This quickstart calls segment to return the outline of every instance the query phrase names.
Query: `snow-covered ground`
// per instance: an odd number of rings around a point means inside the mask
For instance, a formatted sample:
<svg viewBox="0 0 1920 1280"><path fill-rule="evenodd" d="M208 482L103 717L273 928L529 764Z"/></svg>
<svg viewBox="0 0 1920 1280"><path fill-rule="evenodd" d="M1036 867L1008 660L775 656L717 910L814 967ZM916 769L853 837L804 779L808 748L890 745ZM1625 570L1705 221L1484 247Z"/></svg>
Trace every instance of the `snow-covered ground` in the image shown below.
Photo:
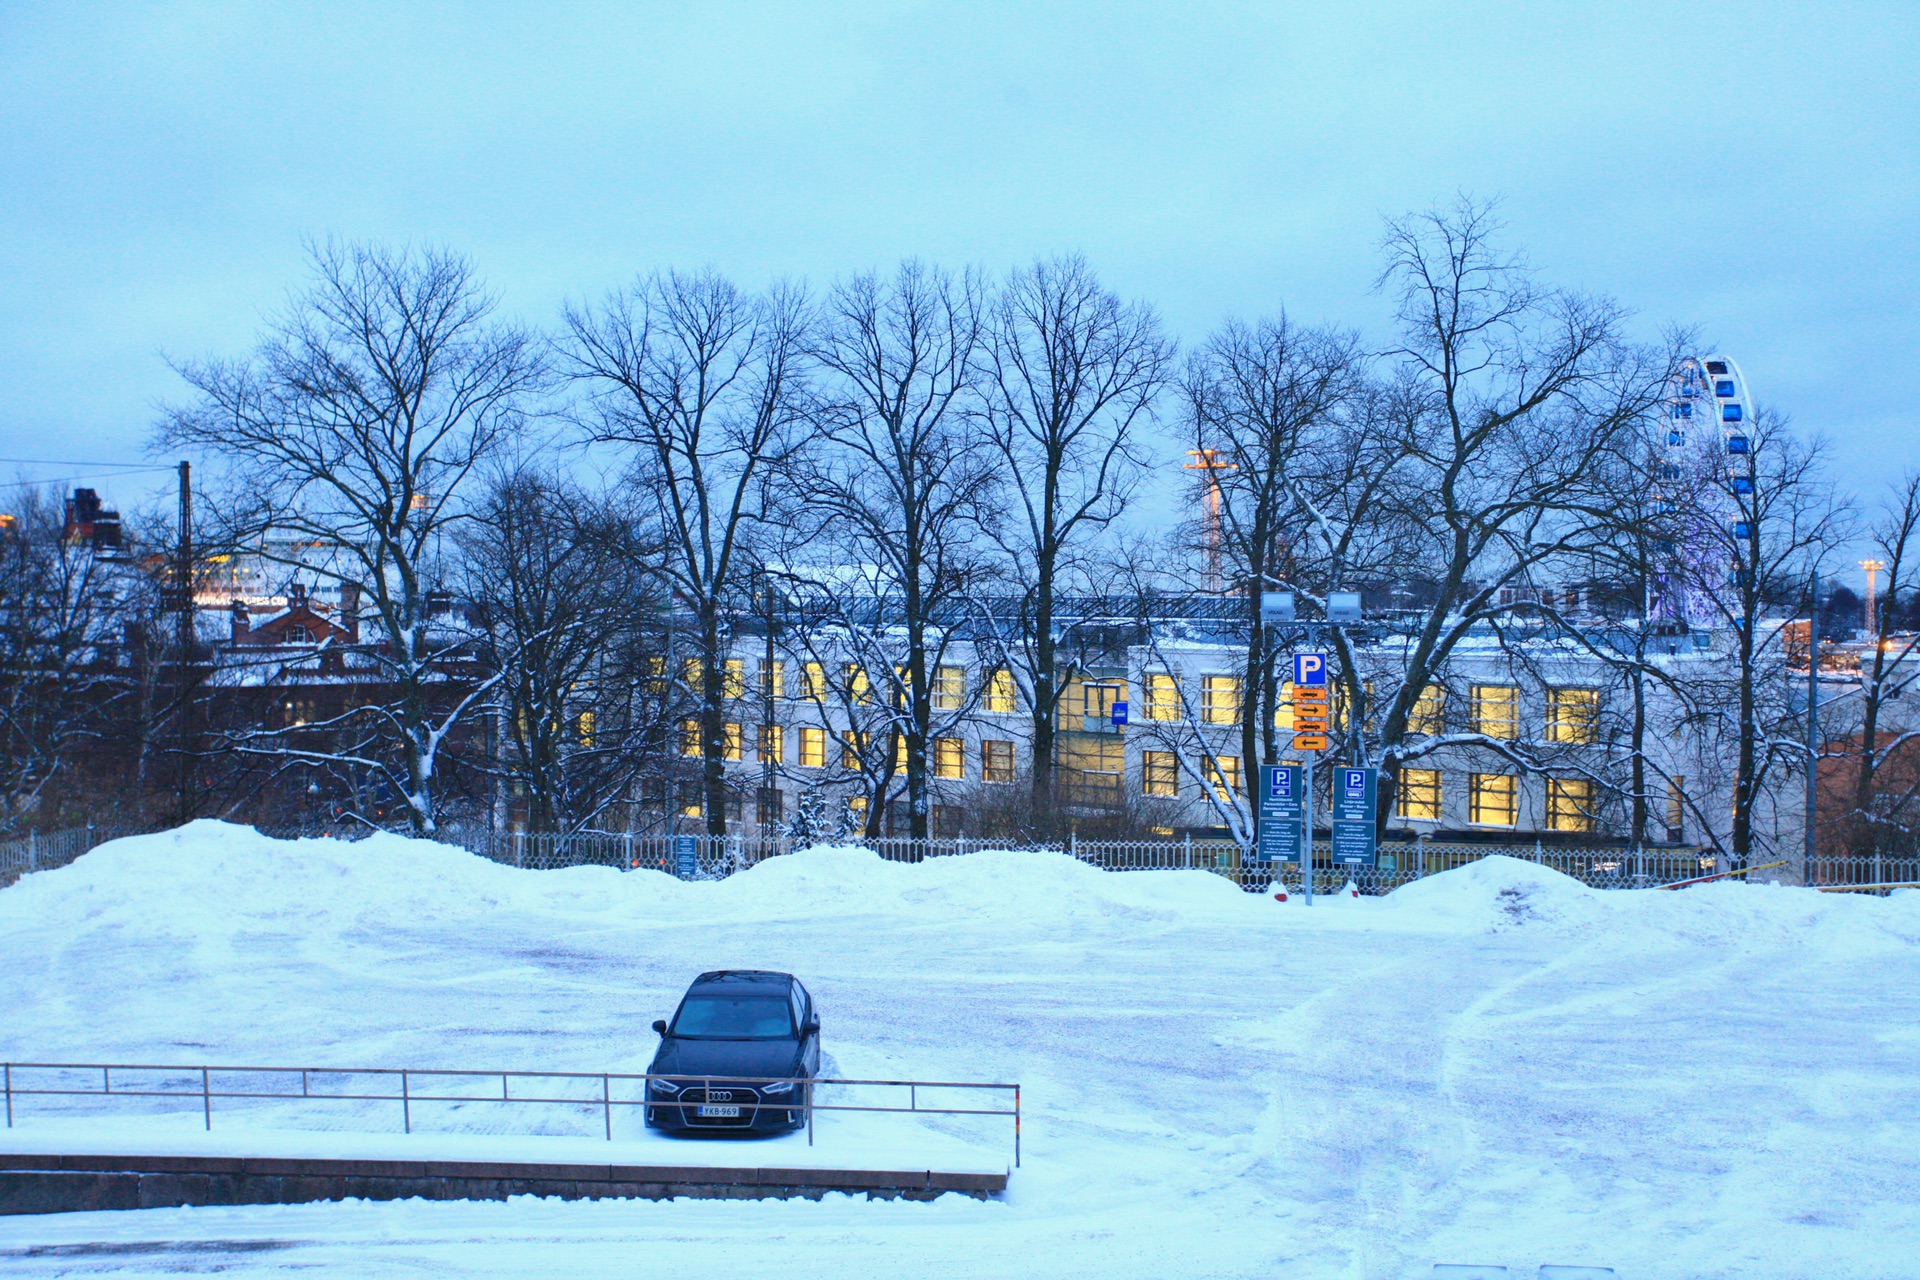
<svg viewBox="0 0 1920 1280"><path fill-rule="evenodd" d="M0 1058L643 1070L656 1042L648 1028L703 968L764 967L798 972L820 1000L826 1043L842 1075L1021 1081L1027 1113L1024 1161L1003 1201L864 1202L357 1203L0 1218L0 1274L438 1276L1384 1277L1428 1275L1433 1261L1608 1264L1623 1278L1920 1276L1920 893L1878 900L1756 885L1603 894L1512 859L1491 859L1372 900L1277 904L1202 872L1103 873L1050 854L986 854L896 866L855 851L811 851L714 884L595 868L527 873L401 838L286 844L209 823L118 843L0 892ZM466 1110L432 1123L469 1134L524 1125ZM57 1121L29 1106L12 1138L53 1133ZM162 1141L164 1124L125 1119L126 1140ZM1002 1152L1003 1130L943 1134Z"/></svg>

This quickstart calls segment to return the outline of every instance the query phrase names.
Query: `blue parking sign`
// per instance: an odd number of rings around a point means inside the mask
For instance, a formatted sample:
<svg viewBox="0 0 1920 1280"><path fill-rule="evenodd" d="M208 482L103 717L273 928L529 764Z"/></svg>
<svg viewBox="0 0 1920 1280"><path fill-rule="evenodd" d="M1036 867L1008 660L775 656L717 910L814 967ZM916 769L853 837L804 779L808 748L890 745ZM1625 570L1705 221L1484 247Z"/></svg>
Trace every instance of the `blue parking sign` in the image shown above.
<svg viewBox="0 0 1920 1280"><path fill-rule="evenodd" d="M1294 681L1295 686L1320 687L1327 685L1327 667L1326 654L1322 652L1308 652L1293 654Z"/></svg>

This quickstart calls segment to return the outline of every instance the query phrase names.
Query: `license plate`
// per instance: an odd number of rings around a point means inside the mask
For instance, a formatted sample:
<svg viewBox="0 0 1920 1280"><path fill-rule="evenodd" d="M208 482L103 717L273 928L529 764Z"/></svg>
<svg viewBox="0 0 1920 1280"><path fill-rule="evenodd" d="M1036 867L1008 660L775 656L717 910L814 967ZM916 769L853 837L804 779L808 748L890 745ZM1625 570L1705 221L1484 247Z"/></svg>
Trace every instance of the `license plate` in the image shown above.
<svg viewBox="0 0 1920 1280"><path fill-rule="evenodd" d="M736 1105L732 1106L724 1105L701 1105L698 1109L698 1115L702 1118L739 1118L741 1114L741 1108Z"/></svg>

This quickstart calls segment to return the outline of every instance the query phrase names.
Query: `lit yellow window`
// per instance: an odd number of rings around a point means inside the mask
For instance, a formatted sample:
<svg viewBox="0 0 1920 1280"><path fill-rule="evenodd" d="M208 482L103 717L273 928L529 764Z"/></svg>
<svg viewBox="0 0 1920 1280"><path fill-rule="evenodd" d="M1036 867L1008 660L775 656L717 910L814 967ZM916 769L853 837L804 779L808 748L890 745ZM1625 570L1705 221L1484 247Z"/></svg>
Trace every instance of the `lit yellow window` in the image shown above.
<svg viewBox="0 0 1920 1280"><path fill-rule="evenodd" d="M1552 742L1582 745L1592 745L1597 737L1598 690L1584 688L1554 688L1549 690L1546 727L1548 740Z"/></svg>
<svg viewBox="0 0 1920 1280"><path fill-rule="evenodd" d="M1410 712L1407 728L1408 732L1431 736L1441 734L1444 730L1445 690L1443 686L1429 684L1423 687Z"/></svg>
<svg viewBox="0 0 1920 1280"><path fill-rule="evenodd" d="M1212 758L1207 767L1207 777L1217 796L1223 803L1230 802L1234 794L1240 790L1241 784L1240 758L1232 756L1218 756Z"/></svg>
<svg viewBox="0 0 1920 1280"><path fill-rule="evenodd" d="M1145 678L1144 694L1145 702L1143 713L1146 720L1160 722L1175 722L1181 718L1180 698L1177 681L1170 673L1148 673Z"/></svg>
<svg viewBox="0 0 1920 1280"><path fill-rule="evenodd" d="M681 664L681 675L682 681L686 688L697 691L703 689L703 678L704 668L700 658L685 658Z"/></svg>
<svg viewBox="0 0 1920 1280"><path fill-rule="evenodd" d="M982 778L987 783L1009 784L1015 781L1015 745L1012 741L987 740L982 743Z"/></svg>
<svg viewBox="0 0 1920 1280"><path fill-rule="evenodd" d="M1239 722L1241 711L1241 679L1234 676L1204 676L1203 680L1202 699L1202 721L1210 725L1231 725Z"/></svg>
<svg viewBox="0 0 1920 1280"><path fill-rule="evenodd" d="M784 744L783 725L760 725L758 731L757 759L762 763L780 763L784 757L783 748Z"/></svg>
<svg viewBox="0 0 1920 1280"><path fill-rule="evenodd" d="M1513 775L1473 773L1469 777L1469 822L1475 825L1512 827L1517 821L1517 780Z"/></svg>
<svg viewBox="0 0 1920 1280"><path fill-rule="evenodd" d="M871 688L868 674L865 669L857 664L848 663L843 666L843 677L850 701L855 705L868 705L871 699Z"/></svg>
<svg viewBox="0 0 1920 1280"><path fill-rule="evenodd" d="M864 752L870 744L870 735L849 730L841 732L842 752L842 768L857 771L861 769Z"/></svg>
<svg viewBox="0 0 1920 1280"><path fill-rule="evenodd" d="M1284 731L1292 731L1294 727L1293 715L1294 687L1292 681L1284 681L1279 683L1275 716L1275 728Z"/></svg>
<svg viewBox="0 0 1920 1280"><path fill-rule="evenodd" d="M1332 719L1335 732L1344 733L1349 729L1351 696L1347 684L1343 681L1332 685ZM1366 709L1366 717L1363 723L1364 731L1373 732L1376 728L1374 715L1373 680L1363 681L1362 690L1363 703Z"/></svg>
<svg viewBox="0 0 1920 1280"><path fill-rule="evenodd" d="M1110 680L1103 680L1098 683L1083 683L1080 707L1084 717L1105 723L1110 723L1114 704L1127 699L1127 688L1124 683Z"/></svg>
<svg viewBox="0 0 1920 1280"><path fill-rule="evenodd" d="M595 739L596 720L595 713L591 711L583 711L578 717L576 725L578 740L581 746L590 748L594 745Z"/></svg>
<svg viewBox="0 0 1920 1280"><path fill-rule="evenodd" d="M931 692L932 707L937 710L958 710L963 704L965 693L965 673L963 668L958 666L939 666L936 670Z"/></svg>
<svg viewBox="0 0 1920 1280"><path fill-rule="evenodd" d="M1685 792L1685 776L1675 775L1668 780L1666 803L1666 817L1667 837L1670 841L1678 842L1684 838L1685 820L1687 804Z"/></svg>
<svg viewBox="0 0 1920 1280"><path fill-rule="evenodd" d="M821 768L825 766L826 758L826 731L820 728L802 727L799 732L800 765L804 767Z"/></svg>
<svg viewBox="0 0 1920 1280"><path fill-rule="evenodd" d="M1518 689L1512 686L1475 684L1471 688L1472 728L1474 732L1496 739L1507 740L1516 738L1518 734Z"/></svg>
<svg viewBox="0 0 1920 1280"><path fill-rule="evenodd" d="M698 720L689 719L681 722L683 756L694 757L702 755L702 748L700 724Z"/></svg>
<svg viewBox="0 0 1920 1280"><path fill-rule="evenodd" d="M987 673L983 694L984 711L1001 715L1016 711L1016 690L1011 670L997 669Z"/></svg>
<svg viewBox="0 0 1920 1280"><path fill-rule="evenodd" d="M1547 783L1547 816L1549 829L1556 831L1584 833L1593 831L1595 826L1593 811L1593 783L1587 779L1570 779L1548 778Z"/></svg>
<svg viewBox="0 0 1920 1280"><path fill-rule="evenodd" d="M1143 752L1142 767L1143 793L1150 796L1176 796L1178 792L1178 774L1175 754L1171 752L1148 750Z"/></svg>
<svg viewBox="0 0 1920 1280"><path fill-rule="evenodd" d="M1441 775L1438 770L1416 769L1401 769L1396 778L1396 814L1403 819L1437 821L1441 819L1442 797Z"/></svg>
<svg viewBox="0 0 1920 1280"><path fill-rule="evenodd" d="M828 689L823 666L820 662L808 662L803 665L801 696L809 700L824 701L828 695Z"/></svg>
<svg viewBox="0 0 1920 1280"><path fill-rule="evenodd" d="M647 660L647 692L656 696L663 695L667 690L666 674L667 670L666 658L652 657Z"/></svg>
<svg viewBox="0 0 1920 1280"><path fill-rule="evenodd" d="M902 733L895 733L894 771L898 774L906 773L908 766L908 744L906 735Z"/></svg>
<svg viewBox="0 0 1920 1280"><path fill-rule="evenodd" d="M741 659L726 659L722 667L722 686L721 693L723 697L737 699L745 696L746 689L745 676L745 662Z"/></svg>
<svg viewBox="0 0 1920 1280"><path fill-rule="evenodd" d="M965 775L965 742L960 738L943 737L934 740L934 759L936 776L943 779L963 779Z"/></svg>
<svg viewBox="0 0 1920 1280"><path fill-rule="evenodd" d="M723 751L724 757L729 760L738 761L743 758L743 735L742 726L737 723L725 723L723 727L724 736Z"/></svg>
<svg viewBox="0 0 1920 1280"><path fill-rule="evenodd" d="M703 810L702 797L700 788L697 784L683 789L680 812L683 816L692 817L701 817Z"/></svg>
<svg viewBox="0 0 1920 1280"><path fill-rule="evenodd" d="M775 659L770 663L762 661L760 671L760 691L763 696L771 698L783 698L785 694L784 669L785 664L783 660Z"/></svg>

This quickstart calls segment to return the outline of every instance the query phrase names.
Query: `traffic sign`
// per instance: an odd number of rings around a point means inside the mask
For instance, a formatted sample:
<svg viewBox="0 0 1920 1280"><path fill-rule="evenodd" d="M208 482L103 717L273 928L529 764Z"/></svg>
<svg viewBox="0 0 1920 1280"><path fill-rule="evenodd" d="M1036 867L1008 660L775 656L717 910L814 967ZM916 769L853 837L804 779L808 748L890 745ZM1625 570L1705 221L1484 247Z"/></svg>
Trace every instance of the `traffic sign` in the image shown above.
<svg viewBox="0 0 1920 1280"><path fill-rule="evenodd" d="M1304 793L1301 767L1293 765L1262 765L1259 801L1258 859L1271 862L1299 862L1305 826Z"/></svg>
<svg viewBox="0 0 1920 1280"><path fill-rule="evenodd" d="M1324 688L1327 683L1327 658L1325 652L1305 652L1293 654L1294 675L1293 682L1297 688Z"/></svg>
<svg viewBox="0 0 1920 1280"><path fill-rule="evenodd" d="M1331 842L1334 861L1350 865L1375 865L1377 854L1376 816L1378 770L1366 767L1343 767L1335 770L1333 796Z"/></svg>
<svg viewBox="0 0 1920 1280"><path fill-rule="evenodd" d="M1125 701L1115 701L1111 708L1111 724L1117 727L1122 727L1128 724L1129 704Z"/></svg>
<svg viewBox="0 0 1920 1280"><path fill-rule="evenodd" d="M1327 737L1331 728L1327 685L1305 685L1296 683L1293 693L1293 749L1299 751L1315 751L1327 749ZM1296 672L1303 657L1316 657L1320 655L1296 655Z"/></svg>

